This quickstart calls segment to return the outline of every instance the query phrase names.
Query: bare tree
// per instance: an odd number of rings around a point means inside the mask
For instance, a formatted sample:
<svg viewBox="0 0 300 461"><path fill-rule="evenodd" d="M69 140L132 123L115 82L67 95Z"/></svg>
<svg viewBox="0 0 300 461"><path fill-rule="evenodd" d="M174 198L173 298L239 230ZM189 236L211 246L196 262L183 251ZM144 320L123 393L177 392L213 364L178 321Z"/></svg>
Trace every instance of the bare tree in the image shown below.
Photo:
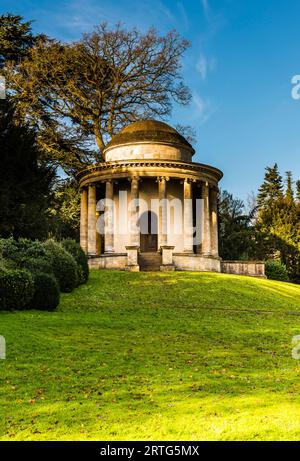
<svg viewBox="0 0 300 461"><path fill-rule="evenodd" d="M172 31L161 37L152 29L143 34L136 29L129 31L118 25L111 31L104 22L98 26L93 33L85 34L79 42L68 44L63 44L57 41L42 39L30 50L27 58L17 65L12 63L8 64L6 71L9 86L14 97L20 117L28 120L37 127L40 141L50 160L66 169L77 169L84 163L102 159L102 152L110 137L125 125L139 119L155 117L163 119L170 115L173 102L186 105L190 100L190 92L183 82L181 71L181 58L189 43L180 37L176 31Z"/></svg>

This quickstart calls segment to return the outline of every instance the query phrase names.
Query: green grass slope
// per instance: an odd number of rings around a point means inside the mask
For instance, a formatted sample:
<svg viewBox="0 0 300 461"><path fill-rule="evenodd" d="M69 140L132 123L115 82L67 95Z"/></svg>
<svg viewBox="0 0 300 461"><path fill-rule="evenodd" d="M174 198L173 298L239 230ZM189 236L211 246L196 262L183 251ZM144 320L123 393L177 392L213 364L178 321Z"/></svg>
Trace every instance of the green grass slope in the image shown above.
<svg viewBox="0 0 300 461"><path fill-rule="evenodd" d="M251 440L300 439L300 361L292 359L292 336L300 334L300 287L291 284L229 275L201 273L135 273L100 271L91 271L90 281L70 294L63 295L59 311L52 313L33 311L8 313L0 312L0 332L7 340L7 360L0 360L0 440L87 440L158 439Z"/></svg>

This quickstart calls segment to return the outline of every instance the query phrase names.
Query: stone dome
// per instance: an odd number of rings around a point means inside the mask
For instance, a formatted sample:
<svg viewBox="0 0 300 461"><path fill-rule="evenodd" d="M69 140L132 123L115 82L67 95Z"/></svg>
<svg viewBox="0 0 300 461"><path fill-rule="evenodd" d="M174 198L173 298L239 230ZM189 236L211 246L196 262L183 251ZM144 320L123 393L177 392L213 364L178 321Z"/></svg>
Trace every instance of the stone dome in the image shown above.
<svg viewBox="0 0 300 461"><path fill-rule="evenodd" d="M144 159L157 158L190 161L195 151L191 145L177 130L166 123L155 120L149 119L135 122L127 126L114 136L105 148L104 153L106 161L146 158Z"/></svg>

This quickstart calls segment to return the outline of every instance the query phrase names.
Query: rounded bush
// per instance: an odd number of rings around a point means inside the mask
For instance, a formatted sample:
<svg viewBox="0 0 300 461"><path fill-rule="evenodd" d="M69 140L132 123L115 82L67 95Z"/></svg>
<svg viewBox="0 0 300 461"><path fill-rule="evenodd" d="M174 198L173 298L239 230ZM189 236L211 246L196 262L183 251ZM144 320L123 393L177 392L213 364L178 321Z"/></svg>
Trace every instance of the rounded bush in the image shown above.
<svg viewBox="0 0 300 461"><path fill-rule="evenodd" d="M28 239L20 238L19 240L15 240L11 237L6 239L0 239L0 253L4 259L17 260L22 257L31 257L35 258L46 257L46 251L42 242L36 241L32 241Z"/></svg>
<svg viewBox="0 0 300 461"><path fill-rule="evenodd" d="M56 309L59 304L60 296L59 287L57 282L54 276L48 273L37 272L33 274L34 286L34 293L33 297L27 306L28 309L32 309L52 311Z"/></svg>
<svg viewBox="0 0 300 461"><path fill-rule="evenodd" d="M88 260L86 255L81 247L75 240L71 239L66 239L62 240L61 244L66 251L72 255L76 262L78 266L78 272L79 282L80 284L84 283L88 280L89 274Z"/></svg>
<svg viewBox="0 0 300 461"><path fill-rule="evenodd" d="M289 281L289 278L286 266L280 261L278 260L267 260L265 263L265 274L269 280L270 279L281 281Z"/></svg>
<svg viewBox="0 0 300 461"><path fill-rule="evenodd" d="M47 256L50 262L56 279L62 292L71 292L78 284L78 273L77 264L75 260L61 245L56 242L52 240L47 240L44 244L46 251Z"/></svg>
<svg viewBox="0 0 300 461"><path fill-rule="evenodd" d="M26 270L22 269L0 269L0 310L4 310L23 309L30 302L33 297L34 293L34 283L33 278L30 272Z"/></svg>
<svg viewBox="0 0 300 461"><path fill-rule="evenodd" d="M17 243L18 242L11 237L6 239L2 238L0 240L0 253L3 258L8 259L14 259L19 257L19 251Z"/></svg>
<svg viewBox="0 0 300 461"><path fill-rule="evenodd" d="M54 274L51 262L50 262L49 258L43 257L34 258L32 257L26 257L26 256L20 258L16 260L16 262L20 268L24 268L28 270L33 274L39 272L45 273L47 274L54 275Z"/></svg>

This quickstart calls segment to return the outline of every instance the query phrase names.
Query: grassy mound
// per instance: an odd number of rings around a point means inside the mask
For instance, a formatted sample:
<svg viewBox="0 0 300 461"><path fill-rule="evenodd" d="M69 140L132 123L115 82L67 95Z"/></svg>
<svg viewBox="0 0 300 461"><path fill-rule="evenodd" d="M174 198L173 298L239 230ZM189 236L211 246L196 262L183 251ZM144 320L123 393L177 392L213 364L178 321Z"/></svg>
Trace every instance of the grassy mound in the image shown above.
<svg viewBox="0 0 300 461"><path fill-rule="evenodd" d="M6 337L7 359L1 361L0 402L1 409L0 440L82 439L159 439L234 440L299 439L300 419L299 382L300 362L292 358L292 336L300 334L300 287L286 283L220 274L174 273L136 273L100 271L91 271L89 282L70 294L62 296L58 310L52 313L32 311L9 313L0 312L0 334Z"/></svg>

